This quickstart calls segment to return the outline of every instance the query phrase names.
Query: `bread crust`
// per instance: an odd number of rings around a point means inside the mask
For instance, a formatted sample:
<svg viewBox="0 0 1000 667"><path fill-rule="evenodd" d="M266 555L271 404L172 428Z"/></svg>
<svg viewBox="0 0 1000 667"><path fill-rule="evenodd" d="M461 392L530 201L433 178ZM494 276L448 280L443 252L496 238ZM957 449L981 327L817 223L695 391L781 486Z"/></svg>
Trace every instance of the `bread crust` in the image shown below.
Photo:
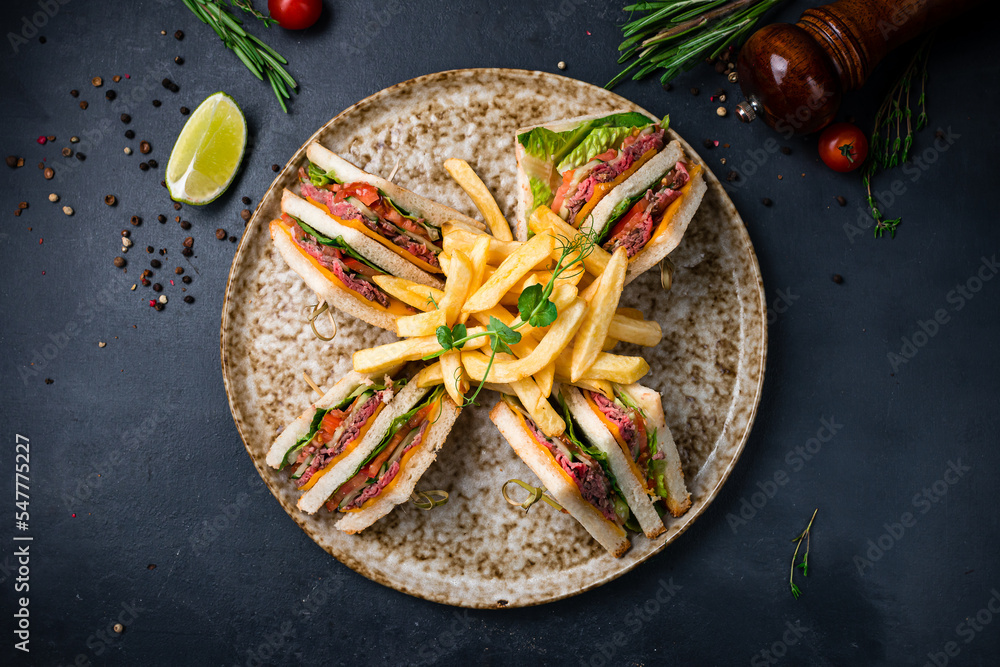
<svg viewBox="0 0 1000 667"><path fill-rule="evenodd" d="M461 410L446 394L442 400L442 410L437 420L427 428L422 441L416 447L416 451L409 459L405 468L398 472L398 479L392 489L383 492L368 506L356 512L348 512L335 524L338 529L350 534L355 534L365 529L389 513L396 506L407 501L410 497L417 483L427 469L436 459L438 452L446 440Z"/></svg>
<svg viewBox="0 0 1000 667"><path fill-rule="evenodd" d="M584 526L591 535L610 553L617 558L623 556L631 545L624 530L606 518L592 505L583 498L574 482L569 480L550 453L538 445L525 430L516 414L505 402L501 401L490 411L490 417L508 443L533 472L556 501Z"/></svg>

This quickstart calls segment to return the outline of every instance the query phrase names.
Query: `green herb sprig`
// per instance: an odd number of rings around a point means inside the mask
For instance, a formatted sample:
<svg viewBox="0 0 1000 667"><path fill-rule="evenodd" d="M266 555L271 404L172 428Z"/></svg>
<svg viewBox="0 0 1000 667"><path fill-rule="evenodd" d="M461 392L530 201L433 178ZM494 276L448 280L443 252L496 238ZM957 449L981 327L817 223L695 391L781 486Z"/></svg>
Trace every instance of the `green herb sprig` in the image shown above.
<svg viewBox="0 0 1000 667"><path fill-rule="evenodd" d="M871 180L880 171L887 171L908 160L913 141L914 125L912 121L911 91L915 77L919 77L920 92L915 104L920 108L915 125L917 132L927 126L926 97L927 62L933 34L925 39L916 50L909 63L888 93L877 112L870 144L870 156L861 176L867 193L867 202L875 222L874 237L879 238L887 231L893 239L902 218L886 219L882 214L872 193Z"/></svg>
<svg viewBox="0 0 1000 667"><path fill-rule="evenodd" d="M802 592L794 582L795 569L800 568L804 577L808 575L808 559L810 543L811 528L819 508L815 509L807 526L801 534L791 540L797 543L796 547L791 563L789 581L793 596L798 599ZM804 538L806 544L806 548L801 562L796 566L796 558Z"/></svg>
<svg viewBox="0 0 1000 667"><path fill-rule="evenodd" d="M278 21L264 15L253 7L251 0L183 0L184 4L203 22L209 25L215 31L226 47L233 51L253 74L262 81L266 77L284 112L288 112L285 100L290 99L290 90L297 90L297 82L283 67L287 64L287 60L256 37L248 33L243 27L242 21L233 15L226 6L241 10L269 27Z"/></svg>
<svg viewBox="0 0 1000 667"><path fill-rule="evenodd" d="M450 350L463 348L468 341L485 336L490 338L491 355L482 381L471 396L464 401L463 406L473 405L489 374L498 352L512 353L510 346L520 342L522 335L516 330L528 324L536 328L548 326L558 318L558 308L550 299L558 278L571 270L583 271L583 261L594 250L595 240L593 236L580 234L572 241L560 236L560 255L550 278L544 287L538 284L532 285L524 289L518 299L518 317L511 327L491 315L485 331L469 335L465 324L459 323L450 328L443 325L436 328L436 337L442 349L423 358L427 360L435 358Z"/></svg>
<svg viewBox="0 0 1000 667"><path fill-rule="evenodd" d="M687 71L707 57L716 58L728 47L742 42L753 29L761 15L785 0L654 0L625 6L625 12L649 12L623 25L623 41L619 47L619 64L634 60L605 86L610 89L622 81L632 72L632 80L642 79L657 69L665 70L659 81L665 84L682 71Z"/></svg>

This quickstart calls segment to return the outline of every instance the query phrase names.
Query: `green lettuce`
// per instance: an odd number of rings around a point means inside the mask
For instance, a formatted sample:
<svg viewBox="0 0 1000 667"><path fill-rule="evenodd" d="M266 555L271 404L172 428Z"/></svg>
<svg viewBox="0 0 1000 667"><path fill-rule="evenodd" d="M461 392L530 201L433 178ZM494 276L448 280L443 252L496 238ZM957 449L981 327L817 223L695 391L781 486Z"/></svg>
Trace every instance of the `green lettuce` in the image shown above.
<svg viewBox="0 0 1000 667"><path fill-rule="evenodd" d="M632 133L633 128L625 127L609 127L605 128L594 128L586 136L562 161L557 164L556 169L561 173L578 167L590 161L596 156L612 148L618 148L623 140Z"/></svg>
<svg viewBox="0 0 1000 667"><path fill-rule="evenodd" d="M558 133L543 127L537 127L517 136L518 141L525 149L526 153L543 161L549 161L563 150L568 142L572 137L573 131Z"/></svg>
<svg viewBox="0 0 1000 667"><path fill-rule="evenodd" d="M436 401L444 391L443 385L440 385L426 398L409 411L394 418L381 442L363 462L354 473L356 475L363 467L367 465L379 455L385 448L393 437L407 421L409 421L415 414L428 405Z"/></svg>
<svg viewBox="0 0 1000 667"><path fill-rule="evenodd" d="M529 183L532 194L532 205L527 213L528 217L534 210L540 206L549 204L554 199L554 194L547 183L539 179L530 176Z"/></svg>
<svg viewBox="0 0 1000 667"><path fill-rule="evenodd" d="M327 172L310 162L307 168L307 174L311 183L316 187L323 187L332 182L341 183L341 182L336 176L334 172Z"/></svg>

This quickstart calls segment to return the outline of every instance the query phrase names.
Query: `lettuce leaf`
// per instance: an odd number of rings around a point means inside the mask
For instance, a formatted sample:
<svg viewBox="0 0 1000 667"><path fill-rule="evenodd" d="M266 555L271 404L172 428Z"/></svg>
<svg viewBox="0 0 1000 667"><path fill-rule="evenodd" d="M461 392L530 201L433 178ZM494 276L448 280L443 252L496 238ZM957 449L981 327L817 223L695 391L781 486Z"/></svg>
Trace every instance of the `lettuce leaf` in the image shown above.
<svg viewBox="0 0 1000 667"><path fill-rule="evenodd" d="M365 466L377 457L385 448L393 437L407 421L411 419L418 411L438 400L441 395L444 391L443 385L440 385L422 401L409 411L394 418L381 442L363 462L351 477L355 475Z"/></svg>
<svg viewBox="0 0 1000 667"><path fill-rule="evenodd" d="M596 156L605 152L610 148L619 148L623 140L632 133L633 128L625 127L608 127L606 128L594 128L587 135L562 161L557 164L556 169L561 173L578 167L590 161Z"/></svg>
<svg viewBox="0 0 1000 667"><path fill-rule="evenodd" d="M573 131L558 133L543 127L537 127L517 136L517 140L525 149L528 154L545 161L549 161L562 150L570 139Z"/></svg>
<svg viewBox="0 0 1000 667"><path fill-rule="evenodd" d="M341 181L336 178L334 172L327 172L309 161L307 172L310 182L316 187L323 187L332 182L341 183Z"/></svg>
<svg viewBox="0 0 1000 667"><path fill-rule="evenodd" d="M654 123L654 121L644 114L637 112L623 112L625 113L614 114L591 121L591 127L624 127L628 128L645 127ZM665 116L662 127L665 129L669 121L669 116Z"/></svg>
<svg viewBox="0 0 1000 667"><path fill-rule="evenodd" d="M526 212L526 217L530 217L534 210L540 206L549 204L553 201L554 195L548 184L541 180L530 176L529 183L532 194L532 204Z"/></svg>

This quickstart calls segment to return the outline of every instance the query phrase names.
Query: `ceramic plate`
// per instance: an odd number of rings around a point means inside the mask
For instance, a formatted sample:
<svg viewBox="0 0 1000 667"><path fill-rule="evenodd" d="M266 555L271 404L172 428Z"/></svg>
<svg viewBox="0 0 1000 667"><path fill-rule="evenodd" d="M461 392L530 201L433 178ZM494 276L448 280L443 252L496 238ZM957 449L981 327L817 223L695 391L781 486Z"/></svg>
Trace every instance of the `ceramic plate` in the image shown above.
<svg viewBox="0 0 1000 667"><path fill-rule="evenodd" d="M478 408L465 408L441 452L417 487L449 490L450 502L428 513L406 503L356 537L341 533L325 509L311 517L295 509L297 494L285 473L266 467L265 455L275 435L316 397L302 379L303 370L325 389L350 369L354 350L393 341L395 336L338 313L338 336L327 344L312 336L303 312L316 299L270 245L267 222L278 214L281 189L294 183L308 143L318 141L371 173L387 176L399 162L394 182L478 218L470 201L441 167L450 156L467 159L495 195L509 219L513 219L515 192L514 130L521 126L584 114L638 106L601 88L548 73L498 69L445 71L401 83L359 102L330 120L291 158L263 198L246 231L231 268L222 315L221 352L225 385L234 420L259 473L288 514L326 551L362 575L403 592L445 604L482 608L529 606L564 598L609 582L663 550L702 514L734 467L750 432L763 382L766 346L766 308L758 265L748 234L730 199L705 164L708 192L682 243L670 256L676 267L672 290L664 292L655 268L628 286L621 305L636 307L661 324L665 336L659 347L626 349L623 353L644 355L652 369L643 382L661 391L667 420L679 447L693 504L685 516L667 521L668 531L656 541L634 536L632 549L621 559L611 558L574 519L539 503L527 513L504 502L500 485L511 477L538 482L494 428L487 415L498 395L483 391ZM690 145L683 143L689 157L701 161Z"/></svg>

